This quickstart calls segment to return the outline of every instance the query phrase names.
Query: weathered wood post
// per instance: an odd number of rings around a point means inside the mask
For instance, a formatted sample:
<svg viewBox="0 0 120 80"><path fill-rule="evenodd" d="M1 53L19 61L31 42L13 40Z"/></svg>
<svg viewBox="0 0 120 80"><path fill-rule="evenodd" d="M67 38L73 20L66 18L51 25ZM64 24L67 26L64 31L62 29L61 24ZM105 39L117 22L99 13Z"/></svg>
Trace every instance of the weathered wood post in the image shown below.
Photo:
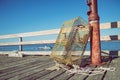
<svg viewBox="0 0 120 80"><path fill-rule="evenodd" d="M22 51L22 45L19 45L19 51ZM19 37L19 42L22 42L22 37Z"/></svg>
<svg viewBox="0 0 120 80"><path fill-rule="evenodd" d="M100 34L99 23L99 19L97 5L97 0L87 0L87 5L88 5L90 9L91 10L87 12L89 13L87 13L89 17L88 16L89 23L92 28L90 40L91 51L91 55L92 65L100 65L101 63L101 53L100 38Z"/></svg>

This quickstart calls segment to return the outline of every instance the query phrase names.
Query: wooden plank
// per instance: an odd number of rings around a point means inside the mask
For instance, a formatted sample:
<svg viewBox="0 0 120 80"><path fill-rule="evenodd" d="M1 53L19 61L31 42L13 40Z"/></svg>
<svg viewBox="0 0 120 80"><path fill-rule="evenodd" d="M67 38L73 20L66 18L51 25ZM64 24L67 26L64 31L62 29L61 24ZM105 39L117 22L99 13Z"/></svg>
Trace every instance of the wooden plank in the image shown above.
<svg viewBox="0 0 120 80"><path fill-rule="evenodd" d="M37 36L45 35L58 34L60 30L61 29L54 29L50 30L46 30L42 31L30 32L24 33L12 34L4 35L0 35L0 39L14 38L24 37Z"/></svg>
<svg viewBox="0 0 120 80"><path fill-rule="evenodd" d="M54 80L67 80L73 76L73 74L68 75L68 74L64 72L65 73L63 73L60 75L53 78L51 79Z"/></svg>
<svg viewBox="0 0 120 80"><path fill-rule="evenodd" d="M31 64L31 65L26 64L25 66L23 65L23 67L19 68L16 69L16 70L13 70L13 71L12 70L10 72L7 72L3 74L0 76L0 79L4 80L3 79L8 79L8 78L14 77L14 76L19 76L21 78L21 76L25 77L24 76L26 76L32 73L33 72L43 69L41 67L45 68L45 65L46 67L49 67L49 66L46 66L46 65L49 65L52 64L53 62L51 62L51 60L47 60L45 62L44 61L40 62L40 60L36 64L34 64L33 65ZM22 74L24 74L23 76ZM46 63L45 62L46 62ZM26 75L25 75L26 74ZM20 75L21 75L21 76Z"/></svg>
<svg viewBox="0 0 120 80"><path fill-rule="evenodd" d="M11 57L6 57L8 56L4 57L2 57L4 58L0 57L0 62L1 66L6 65L4 63L8 64L16 61L20 61L21 59L22 58L18 58L14 57L15 58Z"/></svg>
<svg viewBox="0 0 120 80"><path fill-rule="evenodd" d="M15 76L18 76L18 79L22 77L19 75L25 76L28 74L31 74L28 72L34 72L42 69L40 67L44 64L39 63L39 64L34 65L30 67L28 66L29 67L25 66L28 67L24 69L16 72L5 75L1 77L0 78L1 80L6 79L8 79ZM26 75L22 75L22 74L26 74ZM36 71L36 69L37 69L37 70Z"/></svg>
<svg viewBox="0 0 120 80"><path fill-rule="evenodd" d="M101 41L109 41L120 40L120 35L112 35L108 36L103 36L99 37L101 38Z"/></svg>
<svg viewBox="0 0 120 80"><path fill-rule="evenodd" d="M7 75L10 75L17 72L19 73L19 71L22 71L29 68L36 66L39 66L37 65L44 63L39 61L41 60L38 60L36 61L24 64L22 64L18 66L10 67L9 69L9 67L6 69L0 70L0 72L2 72L0 75L0 77L3 77Z"/></svg>
<svg viewBox="0 0 120 80"><path fill-rule="evenodd" d="M120 58L119 57L117 58L113 58L112 63L111 61L110 67L113 67L117 69L114 71L107 71L107 72L103 80L120 80L120 65L119 67L120 63Z"/></svg>
<svg viewBox="0 0 120 80"><path fill-rule="evenodd" d="M5 73L5 75L1 76L0 77L1 80L7 79L12 80L19 80L17 79L24 80L36 79L39 80L92 80L90 79L95 80L120 80L119 73L120 67L119 69L120 61L119 63L120 58L114 58L111 64L110 63L110 67L115 67L116 69L117 70L112 72L108 71L107 72L105 76L103 75L90 76L80 75L74 74L76 75L69 75L63 71L59 70L61 71L51 71L43 70L46 68L50 66L52 66L52 64L48 57L45 58L44 56L43 58L41 58L37 60L32 62L19 65L21 67L18 67L4 71L3 72L3 73L0 72L0 74L3 74ZM31 60L30 56L29 59ZM48 58L47 60L46 58L47 58ZM43 64L44 63L46 64ZM54 66L54 63L53 64ZM44 66L41 66L42 65Z"/></svg>
<svg viewBox="0 0 120 80"><path fill-rule="evenodd" d="M84 80L85 76L86 77L88 76L86 75L75 74L74 76L69 79L70 80Z"/></svg>
<svg viewBox="0 0 120 80"><path fill-rule="evenodd" d="M86 80L103 80L104 77L106 73L106 70L103 74L99 74L87 77ZM103 67L108 68L111 62L111 58L107 57L102 60L104 62L107 58L109 60L105 65L97 66L97 68L101 67L105 68Z"/></svg>
<svg viewBox="0 0 120 80"><path fill-rule="evenodd" d="M0 65L1 63L0 68L2 67L6 67L11 65L9 64L11 64L23 61L28 60L30 58L37 58L33 56L28 57L30 56L22 58L10 57L5 56L7 57L1 56L0 59ZM1 70L2 69L0 69L0 70Z"/></svg>
<svg viewBox="0 0 120 80"><path fill-rule="evenodd" d="M117 22L118 28L120 28L120 21Z"/></svg>
<svg viewBox="0 0 120 80"><path fill-rule="evenodd" d="M42 57L30 58L23 60L14 62L7 64L2 65L0 66L0 70L8 68L17 66L28 63L33 62L40 59L41 58L46 58L44 56Z"/></svg>
<svg viewBox="0 0 120 80"><path fill-rule="evenodd" d="M3 68L7 66L14 65L16 64L14 63L18 63L23 62L30 59L28 58L30 57L24 58L13 58L7 57L2 60L2 58L0 58L1 61L6 63L8 64L4 64L0 66L0 70L3 66ZM33 57L32 56L32 58L33 58ZM17 61L17 59L18 59L18 60Z"/></svg>
<svg viewBox="0 0 120 80"><path fill-rule="evenodd" d="M102 23L100 25L100 29L105 29L116 28L120 28L120 21L116 21L118 22L114 22Z"/></svg>
<svg viewBox="0 0 120 80"><path fill-rule="evenodd" d="M44 61L44 58L46 60L50 58L48 57L43 57L45 56L40 57L36 57L32 56L33 57L29 56L31 57L19 58L18 60L15 58L10 58L9 61L6 62L6 58L3 59L4 61L3 65L0 65L0 70L3 70L14 67L18 67L19 65L23 65L28 64L33 62L33 63L39 60ZM0 58L0 60L1 60L1 59ZM2 60L2 62L3 62L3 61Z"/></svg>
<svg viewBox="0 0 120 80"><path fill-rule="evenodd" d="M70 80L85 80L90 76L88 75L76 74L74 76L69 79ZM95 66L87 66L87 67L91 68L89 67L94 68L95 68ZM90 73L89 72L89 74L90 74Z"/></svg>
<svg viewBox="0 0 120 80"><path fill-rule="evenodd" d="M51 51L20 51L22 52L17 52L24 55L50 55L51 53Z"/></svg>
<svg viewBox="0 0 120 80"><path fill-rule="evenodd" d="M48 70L42 70L44 71L40 71L33 74L25 77L20 79L23 80L36 80L36 79L46 75L52 73L50 72L54 72L50 70L46 71Z"/></svg>
<svg viewBox="0 0 120 80"><path fill-rule="evenodd" d="M50 55L51 53L51 51L21 51L23 52L19 52L22 53L24 55ZM117 53L116 55L115 53L116 56L120 56L120 51L114 51L105 50L101 51L101 52L103 56L107 56L111 54L112 53L114 55L114 53L111 52L118 52ZM79 52L80 51L74 51L72 55L80 55ZM84 55L90 55L90 51L86 51L85 50ZM62 53L61 55L63 55Z"/></svg>
<svg viewBox="0 0 120 80"><path fill-rule="evenodd" d="M111 23L101 23L100 25L100 29L106 29L111 28Z"/></svg>
<svg viewBox="0 0 120 80"><path fill-rule="evenodd" d="M18 55L20 52L20 54L27 55L50 55L51 53L51 51L20 51L19 53L18 51ZM112 51L106 50L102 50L101 52L103 56L108 56L108 55L116 57L114 56L120 56L120 51ZM11 51L0 51L0 54L11 54L13 52ZM86 51L85 50L84 55L90 55L90 51ZM80 55L78 50L78 52L76 51L74 51L73 54L74 55ZM61 55L63 55L62 53ZM60 54L59 53L59 55L60 55Z"/></svg>
<svg viewBox="0 0 120 80"><path fill-rule="evenodd" d="M35 80L51 80L60 75L64 73L66 71L62 69L60 70L56 70L48 74L41 77Z"/></svg>
<svg viewBox="0 0 120 80"><path fill-rule="evenodd" d="M45 64L45 62L40 64L39 62L36 66L20 71L21 72L15 72L18 74L16 75L13 73L14 76L12 78L8 78L11 80L15 79L17 75L17 79L21 80L25 80L23 79L27 80L27 79L30 80L32 78L28 79L30 75L32 77L34 74L39 73L45 74L45 72L48 73L52 72L50 71L46 71L43 69L50 67L51 65L52 67L54 63L49 61L50 62L46 62ZM39 64L39 65L38 66L38 64ZM49 66L48 67L48 65L49 65ZM39 76L40 76L40 75L39 74ZM26 77L27 77L28 78L26 78ZM35 76L35 78L36 78L36 77Z"/></svg>
<svg viewBox="0 0 120 80"><path fill-rule="evenodd" d="M102 79L104 75L105 74L92 75L90 75L91 74L93 73L91 72L90 71L89 75L84 75L79 74L75 74L74 76L69 79L70 80L102 80ZM86 66L86 67L93 68L93 72L95 68L98 68L94 66L88 66L90 65ZM107 58L103 58L104 61L107 61ZM106 66L109 64L105 65ZM85 64L85 61L84 62ZM103 66L103 65L102 64L102 66ZM98 65L98 67L99 67L99 66Z"/></svg>
<svg viewBox="0 0 120 80"><path fill-rule="evenodd" d="M41 65L40 61L38 62L39 61L34 62L36 61L32 62L30 62L28 63L22 64L18 66L9 67L5 69L1 70L0 71L1 72L3 73L0 73L0 77L5 77L3 76L9 75L13 73L21 71L28 68L32 67L36 65L39 65L35 63L40 63Z"/></svg>
<svg viewBox="0 0 120 80"><path fill-rule="evenodd" d="M4 46L13 45L23 45L36 44L46 44L55 43L56 40L39 40L37 41L31 41L19 42L6 42L0 43L0 46Z"/></svg>

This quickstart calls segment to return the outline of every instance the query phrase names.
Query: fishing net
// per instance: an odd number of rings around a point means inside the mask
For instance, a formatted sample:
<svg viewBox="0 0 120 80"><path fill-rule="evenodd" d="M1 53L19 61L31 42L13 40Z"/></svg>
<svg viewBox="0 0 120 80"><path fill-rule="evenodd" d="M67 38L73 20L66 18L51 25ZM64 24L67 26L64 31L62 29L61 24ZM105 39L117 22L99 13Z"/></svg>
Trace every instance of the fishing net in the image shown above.
<svg viewBox="0 0 120 80"><path fill-rule="evenodd" d="M86 47L86 46L90 32L90 29L88 25L87 27L87 22L81 18L80 17L76 17L78 18L75 18L72 20L64 22L64 24L63 24L58 36L55 44L51 54L51 58L52 58L59 63L61 63L67 65L79 65L81 64L81 60Z"/></svg>

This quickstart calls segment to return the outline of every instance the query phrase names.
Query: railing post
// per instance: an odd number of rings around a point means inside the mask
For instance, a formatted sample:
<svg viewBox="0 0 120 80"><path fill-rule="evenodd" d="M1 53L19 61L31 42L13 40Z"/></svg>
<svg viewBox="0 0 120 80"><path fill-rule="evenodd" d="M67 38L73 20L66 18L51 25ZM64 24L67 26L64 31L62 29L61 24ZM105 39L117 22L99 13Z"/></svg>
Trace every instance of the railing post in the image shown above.
<svg viewBox="0 0 120 80"><path fill-rule="evenodd" d="M22 51L22 45L19 45L19 51ZM19 37L19 42L22 42L22 37Z"/></svg>
<svg viewBox="0 0 120 80"><path fill-rule="evenodd" d="M89 23L92 28L90 40L91 51L91 55L92 65L100 65L101 63L101 54L100 39L100 34L99 23L99 19L97 5L97 0L87 0L87 5L88 5L90 9L91 10L87 12L89 13L87 13L89 17L88 20L89 18Z"/></svg>

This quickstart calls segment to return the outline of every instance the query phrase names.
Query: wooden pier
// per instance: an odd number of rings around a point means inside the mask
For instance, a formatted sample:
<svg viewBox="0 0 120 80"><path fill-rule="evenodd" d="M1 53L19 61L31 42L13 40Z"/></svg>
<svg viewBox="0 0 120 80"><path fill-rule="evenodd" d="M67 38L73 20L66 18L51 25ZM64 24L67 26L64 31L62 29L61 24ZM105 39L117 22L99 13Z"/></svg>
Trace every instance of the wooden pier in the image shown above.
<svg viewBox="0 0 120 80"><path fill-rule="evenodd" d="M16 34L0 35L0 40L14 39L18 39L15 41L14 40L11 42L0 42L0 46L6 46L17 45L19 46L19 50L17 51L0 51L0 54L6 54L10 55L9 54L11 55L12 53L17 55L20 56L27 54L32 55L33 52L33 55L50 55L51 52L44 52L36 51L32 52L22 51L23 47L22 49L22 45L26 45L37 44L48 44L55 43L57 37L54 39L44 40L46 39L42 40L32 40L32 41L28 39L28 41L24 41L24 38L36 37L36 36L40 38L41 37L46 36L46 35L50 37L52 35L58 35L58 34L60 30L61 29L54 29L50 30L38 31L34 32L20 33ZM118 22L114 22L104 23L100 24L100 29L103 30L109 29L113 30L119 28L120 28L120 21L116 21ZM117 35L113 33L114 34L110 35L112 34L103 36L100 37L101 41L107 41L105 42L110 41L118 41L120 40L120 36L118 33ZM112 52L111 51L105 50L106 51L101 51L107 53L108 53ZM120 51L117 51L117 52L117 55L120 56ZM85 53L86 54L90 53L89 52L89 51ZM112 51L113 52L116 52L116 51Z"/></svg>
<svg viewBox="0 0 120 80"><path fill-rule="evenodd" d="M114 67L117 69L114 71L106 71L102 74L94 75L93 76L77 74L72 74L68 75L64 69L61 69L57 71L58 70L46 70L46 68L48 68L54 65L55 65L55 64L52 59L51 60L49 56L26 56L22 58L12 58L5 56L0 56L0 80L120 80L119 72L120 70L120 66L119 68L120 62L120 58L114 58L108 59L107 64L102 66L109 68L107 67Z"/></svg>
<svg viewBox="0 0 120 80"><path fill-rule="evenodd" d="M107 54L107 56L102 57L102 60L107 63L106 64L101 66L108 68L113 67L117 70L113 71L106 71L102 74L94 75L95 76L90 76L91 73L89 73L89 75L72 74L68 75L64 69L58 70L60 71L54 70L47 70L45 69L53 66L55 65L54 61L48 56L51 54L51 51L44 52L40 51L22 51L22 45L38 44L55 43L55 39L48 40L30 41L25 41L22 39L26 37L37 36L50 35L54 34L58 34L60 29L55 29L53 30L49 30L33 32L23 33L16 34L0 35L0 40L12 39L17 38L18 40L18 42L0 42L0 46L6 46L15 45L19 45L19 50L17 51L0 51L0 80L120 80L119 72L120 70L120 66L119 68L120 62L120 52L119 50L115 51L109 50L101 51L102 54ZM106 23L100 24L100 29L111 29L120 28L120 21L116 22ZM120 41L120 36L118 33L117 35L113 35L101 36L101 41ZM86 50L85 54L87 54L88 59L90 58L89 56L90 52ZM90 66L85 64L82 66ZM95 66L98 67L100 66Z"/></svg>

